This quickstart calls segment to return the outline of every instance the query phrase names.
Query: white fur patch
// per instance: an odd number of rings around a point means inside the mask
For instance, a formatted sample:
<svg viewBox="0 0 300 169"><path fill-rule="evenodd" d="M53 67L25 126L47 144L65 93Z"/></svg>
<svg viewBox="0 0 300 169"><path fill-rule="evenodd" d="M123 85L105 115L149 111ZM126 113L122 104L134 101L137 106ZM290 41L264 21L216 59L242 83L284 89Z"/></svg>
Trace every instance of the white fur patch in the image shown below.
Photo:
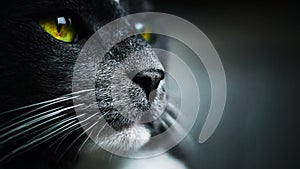
<svg viewBox="0 0 300 169"><path fill-rule="evenodd" d="M142 125L138 124L134 124L134 126L128 128L123 130L120 132L115 132L101 137L97 139L97 144L102 147L105 147L112 150L119 151L132 151L140 149L142 146L148 142L151 136L149 130L147 129Z"/></svg>
<svg viewBox="0 0 300 169"><path fill-rule="evenodd" d="M168 154L164 154L153 158L143 159L136 159L124 164L122 168L123 169L187 169L185 165L180 162L180 161L175 159L171 156Z"/></svg>
<svg viewBox="0 0 300 169"><path fill-rule="evenodd" d="M113 156L106 152L104 152L100 150L101 151L95 152L88 152L81 154L81 156L79 162L74 169L187 169L187 167L180 161L174 158L170 155L167 153L165 153L161 155L155 157L142 159L138 159L124 158L116 156Z"/></svg>

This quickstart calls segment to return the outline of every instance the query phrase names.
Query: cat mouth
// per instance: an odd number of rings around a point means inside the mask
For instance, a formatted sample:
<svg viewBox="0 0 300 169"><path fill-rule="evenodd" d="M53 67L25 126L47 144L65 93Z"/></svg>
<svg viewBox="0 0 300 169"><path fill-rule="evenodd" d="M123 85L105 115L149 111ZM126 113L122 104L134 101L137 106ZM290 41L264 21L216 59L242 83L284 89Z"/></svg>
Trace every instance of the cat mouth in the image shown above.
<svg viewBox="0 0 300 169"><path fill-rule="evenodd" d="M104 118L109 125L115 130L120 132L121 131L125 130L132 127L136 124L145 124L146 126L153 121L159 116L163 113L158 111L161 109L158 106L164 107L165 106L161 106L165 103L164 99L165 97L165 93L163 93L156 89L151 91L147 97L146 93L141 87L137 86L136 88L140 91L140 97L131 100L131 104L125 105L120 105L110 110L112 112L104 114ZM104 111L107 112L107 110Z"/></svg>
<svg viewBox="0 0 300 169"><path fill-rule="evenodd" d="M96 96L100 112L104 117L106 121L113 129L117 131L121 131L129 128L133 126L137 123L143 123L142 118L145 114L150 114L147 116L151 118L151 114L155 115L159 108L155 108L160 104L163 104L163 94L164 94L161 90L162 82L164 78L164 72L159 69L147 69L149 70L144 70L137 73L131 78L127 76L119 76L116 81L112 80L109 88L104 88L104 83L98 82L99 86L96 86L96 90L101 92L96 92Z"/></svg>

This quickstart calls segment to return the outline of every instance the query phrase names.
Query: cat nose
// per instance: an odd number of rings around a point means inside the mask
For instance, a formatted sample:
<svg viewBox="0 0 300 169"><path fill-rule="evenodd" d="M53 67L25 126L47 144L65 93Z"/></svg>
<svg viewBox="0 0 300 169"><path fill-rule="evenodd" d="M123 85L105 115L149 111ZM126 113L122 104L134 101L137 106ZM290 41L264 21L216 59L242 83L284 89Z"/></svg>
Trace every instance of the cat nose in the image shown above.
<svg viewBox="0 0 300 169"><path fill-rule="evenodd" d="M139 85L145 92L148 100L149 100L149 96L151 92L152 91L157 89L160 82L160 81L164 79L164 71L160 70L146 70L148 71L143 71L138 73L133 77L132 81Z"/></svg>

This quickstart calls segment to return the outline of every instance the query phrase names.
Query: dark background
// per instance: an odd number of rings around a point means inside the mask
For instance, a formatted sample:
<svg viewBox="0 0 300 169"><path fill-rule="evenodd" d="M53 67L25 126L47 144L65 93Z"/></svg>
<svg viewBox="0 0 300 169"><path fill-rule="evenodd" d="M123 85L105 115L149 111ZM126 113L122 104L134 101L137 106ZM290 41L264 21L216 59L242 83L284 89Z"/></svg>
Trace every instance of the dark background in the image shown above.
<svg viewBox="0 0 300 169"><path fill-rule="evenodd" d="M167 0L152 0L154 7L153 11L174 14L187 20L194 24L207 35L219 54L225 70L227 81L227 100L223 117L216 131L208 141L196 148L197 154L191 161L197 161L190 164L200 169L250 169L283 168L296 169L300 168L299 160L299 109L298 105L299 97L298 87L299 71L299 64L298 57L300 20L299 15L299 5L290 3L281 3L273 2L265 3L259 2L237 3L221 3L199 2L185 0L180 2Z"/></svg>

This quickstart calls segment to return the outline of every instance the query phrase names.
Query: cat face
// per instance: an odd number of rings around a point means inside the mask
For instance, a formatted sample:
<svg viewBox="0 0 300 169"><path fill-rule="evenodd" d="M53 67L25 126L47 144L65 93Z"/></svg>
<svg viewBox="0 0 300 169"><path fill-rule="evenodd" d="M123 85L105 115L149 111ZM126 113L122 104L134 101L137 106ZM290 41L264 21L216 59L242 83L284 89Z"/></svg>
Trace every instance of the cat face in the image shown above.
<svg viewBox="0 0 300 169"><path fill-rule="evenodd" d="M153 115L161 114L166 103L164 80L164 68L149 44L140 36L131 36L114 45L102 58L100 62L93 62L89 60L81 65L79 71L84 75L89 73L84 64L96 64L95 88L86 92L80 91L72 94L72 84L74 67L79 54L89 56L97 53L85 53L82 49L85 43L96 31L109 22L127 14L122 5L127 5L125 0L121 5L118 1L104 0L94 0L89 2L78 0L50 1L44 0L27 2L19 1L11 1L2 9L1 30L1 49L0 53L1 57L0 67L1 71L1 112L5 112L1 121L2 126L1 137L2 145L10 145L3 149L5 159L19 150L24 151L34 145L47 144L47 141L57 141L67 135L73 142L77 141L82 143L84 139L79 137L84 135L80 125L85 125L93 128L93 124L83 124L78 121L74 108L81 105L72 103L72 99L85 93L85 100L90 100L79 109L84 110L92 106L98 110L85 117L80 116L87 119L92 116L96 116L106 121L108 125L115 132L97 136L96 143L100 145L108 146L126 151L139 148L146 143L150 136L152 124L148 125L136 123L148 112ZM138 142L129 138L144 136L146 141ZM72 144L64 139L63 144L70 148ZM94 128L96 134L101 130L99 126ZM9 111L22 106L28 106L17 110ZM84 76L80 80L85 81ZM92 96L96 97L94 102ZM30 140L35 143L30 144Z"/></svg>

